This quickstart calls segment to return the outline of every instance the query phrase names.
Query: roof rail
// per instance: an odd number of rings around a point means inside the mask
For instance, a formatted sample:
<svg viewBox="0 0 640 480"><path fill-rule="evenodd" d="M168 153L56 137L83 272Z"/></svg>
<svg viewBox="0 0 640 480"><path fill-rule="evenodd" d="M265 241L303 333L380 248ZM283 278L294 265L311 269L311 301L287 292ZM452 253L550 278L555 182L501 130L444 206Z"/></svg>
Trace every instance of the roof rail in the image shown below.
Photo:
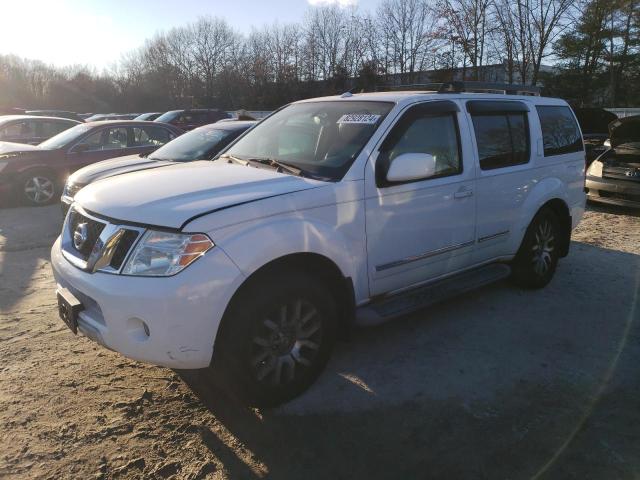
<svg viewBox="0 0 640 480"><path fill-rule="evenodd" d="M497 93L509 95L525 95L540 96L541 92L540 87L518 84L499 83L470 81L453 81L447 82L419 84L399 85L390 85L383 87L392 90L417 90L438 93L462 93L466 92L487 93Z"/></svg>

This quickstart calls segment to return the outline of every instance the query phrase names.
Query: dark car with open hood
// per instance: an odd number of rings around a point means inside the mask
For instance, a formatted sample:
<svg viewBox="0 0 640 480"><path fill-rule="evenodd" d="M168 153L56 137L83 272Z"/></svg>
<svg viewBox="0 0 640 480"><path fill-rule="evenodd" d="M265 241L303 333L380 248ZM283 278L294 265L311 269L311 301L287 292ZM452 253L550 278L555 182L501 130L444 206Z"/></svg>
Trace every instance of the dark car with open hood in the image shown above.
<svg viewBox="0 0 640 480"><path fill-rule="evenodd" d="M7 205L12 195L19 202L31 205L46 205L55 200L61 190L65 180L70 173L91 163L127 154L142 154L149 153L180 135L182 131L174 126L152 122L124 121L105 121L79 124L52 137L36 146L25 144L6 142L0 142L0 205Z"/></svg>
<svg viewBox="0 0 640 480"><path fill-rule="evenodd" d="M586 180L587 196L589 200L603 203L640 208L640 116L633 116L614 120L609 126L609 134L610 148L598 157L588 168Z"/></svg>
<svg viewBox="0 0 640 480"><path fill-rule="evenodd" d="M610 123L616 120L617 116L613 113L602 108L593 107L591 108L575 108L574 112L581 128L585 150L587 166L600 155L609 148L604 143L609 137L608 127Z"/></svg>

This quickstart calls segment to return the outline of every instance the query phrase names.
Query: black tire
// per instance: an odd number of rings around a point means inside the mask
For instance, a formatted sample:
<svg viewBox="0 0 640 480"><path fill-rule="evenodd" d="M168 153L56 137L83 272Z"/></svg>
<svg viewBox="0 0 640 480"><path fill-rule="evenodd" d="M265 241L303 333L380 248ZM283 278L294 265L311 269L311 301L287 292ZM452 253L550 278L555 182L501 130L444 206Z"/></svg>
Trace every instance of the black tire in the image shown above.
<svg viewBox="0 0 640 480"><path fill-rule="evenodd" d="M32 206L42 206L52 204L58 197L58 180L51 171L44 169L34 169L23 173L17 177L14 187L16 198L20 204Z"/></svg>
<svg viewBox="0 0 640 480"><path fill-rule="evenodd" d="M512 279L515 284L522 287L534 289L542 288L548 284L554 275L560 255L560 250L562 231L558 217L551 209L545 208L537 213L528 227L521 245L512 265Z"/></svg>
<svg viewBox="0 0 640 480"><path fill-rule="evenodd" d="M210 374L231 395L246 405L260 407L272 407L290 400L304 392L318 377L326 365L335 342L337 319L336 303L324 284L308 275L295 271L280 271L276 276L252 283L241 291L233 301L225 314L215 347Z"/></svg>

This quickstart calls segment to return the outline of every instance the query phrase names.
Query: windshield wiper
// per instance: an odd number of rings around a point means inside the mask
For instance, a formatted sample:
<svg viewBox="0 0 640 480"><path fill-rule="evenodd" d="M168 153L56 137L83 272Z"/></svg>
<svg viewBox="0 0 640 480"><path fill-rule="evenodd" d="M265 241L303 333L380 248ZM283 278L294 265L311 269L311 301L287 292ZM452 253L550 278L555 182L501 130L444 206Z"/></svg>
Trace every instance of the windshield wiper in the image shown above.
<svg viewBox="0 0 640 480"><path fill-rule="evenodd" d="M239 164L245 166L249 165L249 162L246 160L244 160L229 154L224 154L219 157L219 159L229 160L233 163Z"/></svg>
<svg viewBox="0 0 640 480"><path fill-rule="evenodd" d="M304 176L303 170L285 162L282 162L274 159L268 158L250 158L247 162L254 162L273 167L277 170L279 169L293 174L297 176Z"/></svg>
<svg viewBox="0 0 640 480"><path fill-rule="evenodd" d="M225 154L218 157L221 159L226 159L241 165L249 165L253 163L270 166L278 171L285 171L294 175L303 177L308 175L303 170L285 162L284 162L269 158L254 158L242 159L229 154Z"/></svg>

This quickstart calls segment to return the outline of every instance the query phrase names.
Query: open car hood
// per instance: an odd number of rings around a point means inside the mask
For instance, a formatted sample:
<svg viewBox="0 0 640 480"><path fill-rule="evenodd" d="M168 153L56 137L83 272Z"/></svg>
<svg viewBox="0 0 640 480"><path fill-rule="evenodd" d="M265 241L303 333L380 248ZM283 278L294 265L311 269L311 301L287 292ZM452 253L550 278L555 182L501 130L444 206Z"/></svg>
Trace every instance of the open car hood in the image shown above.
<svg viewBox="0 0 640 480"><path fill-rule="evenodd" d="M615 120L609 124L609 131L611 147L616 147L625 144L634 144L638 145L640 141L640 115L634 116L620 118Z"/></svg>
<svg viewBox="0 0 640 480"><path fill-rule="evenodd" d="M128 173L99 180L82 189L75 197L76 202L86 210L115 220L180 229L194 217L239 205L325 185L325 182L279 173L274 170L205 160Z"/></svg>

